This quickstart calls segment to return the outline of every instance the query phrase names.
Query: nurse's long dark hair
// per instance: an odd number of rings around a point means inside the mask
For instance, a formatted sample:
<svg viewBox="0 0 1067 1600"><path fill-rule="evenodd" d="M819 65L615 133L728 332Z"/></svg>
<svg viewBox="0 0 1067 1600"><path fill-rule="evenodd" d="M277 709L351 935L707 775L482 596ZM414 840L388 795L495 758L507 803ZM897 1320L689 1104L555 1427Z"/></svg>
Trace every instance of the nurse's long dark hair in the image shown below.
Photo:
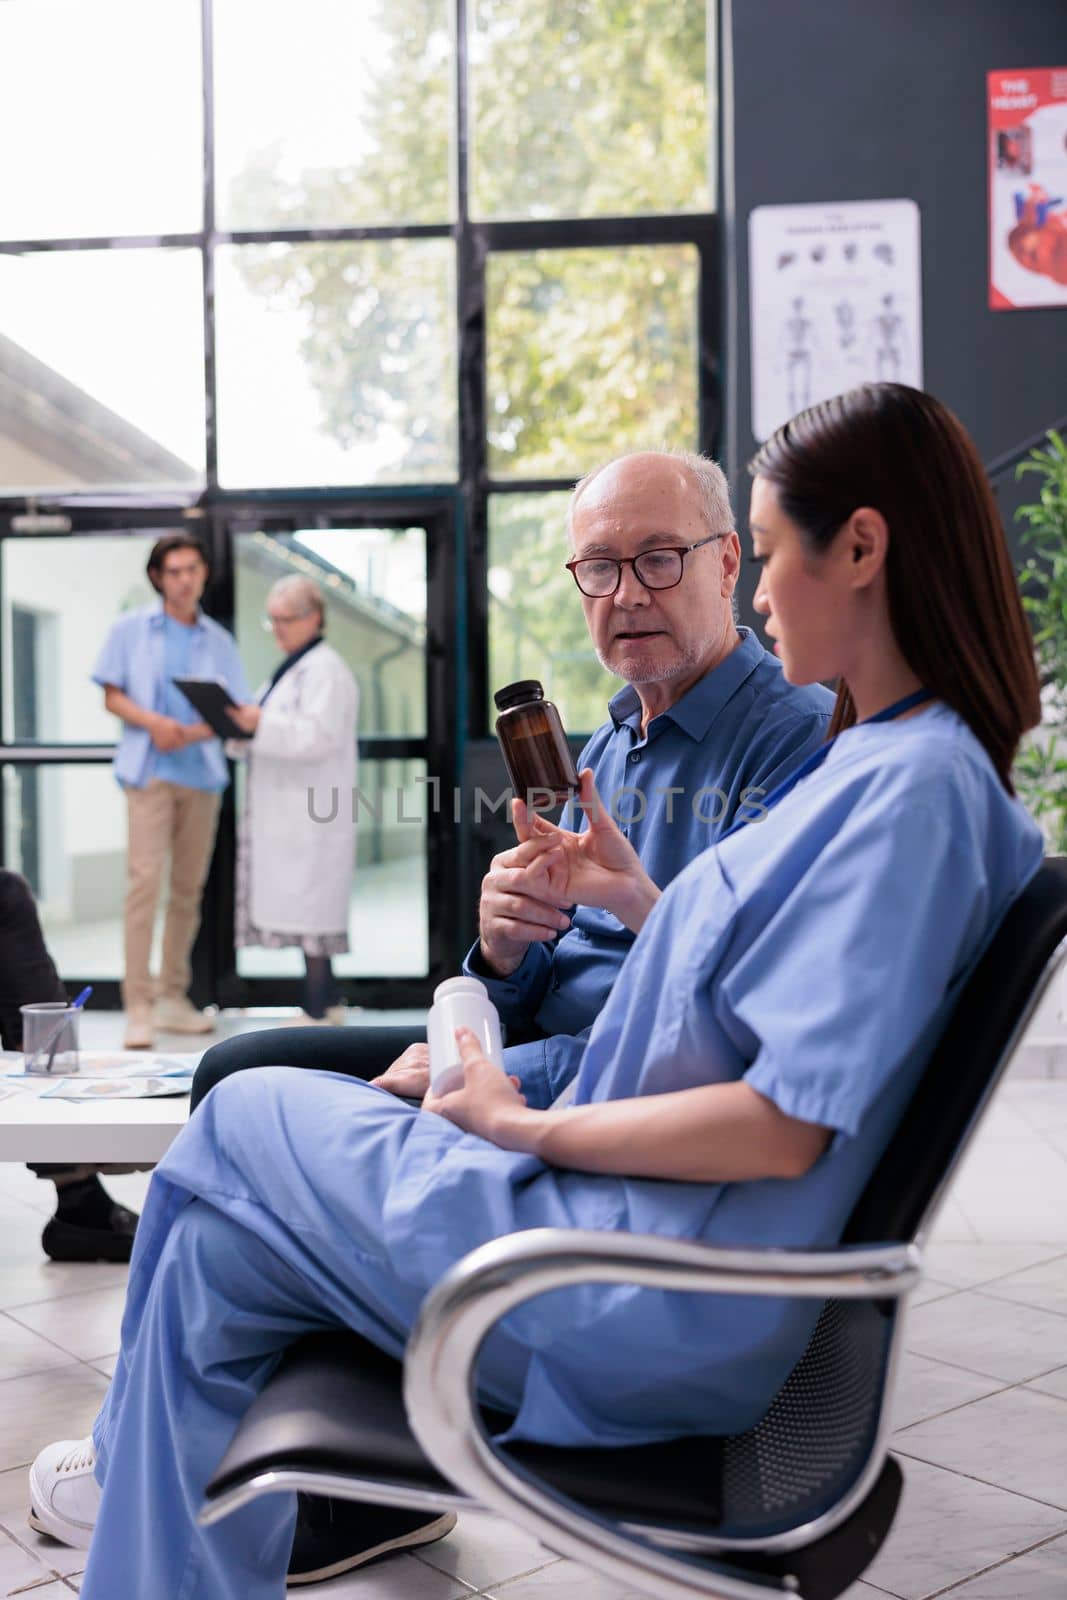
<svg viewBox="0 0 1067 1600"><path fill-rule="evenodd" d="M987 751L1006 788L1012 793L1011 769L1022 734L1041 720L1039 685L1031 639L994 497L974 443L954 415L932 396L901 384L867 384L801 412L769 438L749 464L749 472L775 485L782 511L798 526L814 553L826 549L852 512L867 505L884 515L890 535L886 566L890 621L899 648L921 682L965 720ZM840 685L830 734L854 724L855 710L846 686Z"/></svg>

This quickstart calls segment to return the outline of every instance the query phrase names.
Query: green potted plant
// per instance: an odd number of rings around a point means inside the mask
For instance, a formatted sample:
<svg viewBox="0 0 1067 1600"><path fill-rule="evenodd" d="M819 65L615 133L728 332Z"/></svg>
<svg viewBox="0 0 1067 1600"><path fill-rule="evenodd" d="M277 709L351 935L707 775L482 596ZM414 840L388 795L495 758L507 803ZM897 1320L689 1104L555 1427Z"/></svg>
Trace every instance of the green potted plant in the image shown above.
<svg viewBox="0 0 1067 1600"><path fill-rule="evenodd" d="M1019 795L1043 829L1050 854L1067 855L1067 445L1059 432L1049 430L1047 448L1033 449L1017 469L1017 477L1032 473L1040 481L1037 500L1019 507L1015 517L1025 525L1022 536L1027 553L1020 579L1024 605L1031 619L1042 688L1044 715L1042 726L1023 744L1014 772Z"/></svg>

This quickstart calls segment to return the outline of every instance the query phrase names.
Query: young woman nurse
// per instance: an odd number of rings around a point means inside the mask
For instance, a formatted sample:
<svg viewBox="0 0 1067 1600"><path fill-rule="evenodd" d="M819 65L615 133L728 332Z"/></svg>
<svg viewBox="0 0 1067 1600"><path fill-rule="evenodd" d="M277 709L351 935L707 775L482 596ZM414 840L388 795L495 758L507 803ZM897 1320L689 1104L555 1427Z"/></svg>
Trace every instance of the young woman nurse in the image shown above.
<svg viewBox="0 0 1067 1600"><path fill-rule="evenodd" d="M591 1037L571 1107L535 1112L465 1038L466 1086L417 1110L363 1081L274 1067L227 1078L205 1101L156 1171L136 1239L119 1364L91 1440L43 1450L30 1475L36 1525L90 1546L82 1600L153 1595L153 1600L281 1600L293 1523L293 1502L271 1495L205 1531L195 1523L203 1489L240 1419L288 1344L309 1329L345 1324L399 1357L423 1295L450 1264L481 1242L518 1229L557 1225L655 1232L719 1244L801 1246L833 1242L915 1085L960 984L1042 855L1039 834L1011 793L1010 765L1021 733L1039 718L1037 677L1009 558L980 462L960 423L928 395L878 384L806 411L767 442L753 463L752 540L761 574L756 604L792 681L840 680L835 736L821 759L760 817L703 854L658 898L603 815L573 844L539 828L528 840L529 869L560 902L587 896L641 931ZM512 1436L575 1445L640 1442L692 1432L736 1431L756 1421L802 1351L815 1313L802 1305L587 1286L536 1301L508 1321L487 1347L480 1379L485 1398L513 1412Z"/></svg>

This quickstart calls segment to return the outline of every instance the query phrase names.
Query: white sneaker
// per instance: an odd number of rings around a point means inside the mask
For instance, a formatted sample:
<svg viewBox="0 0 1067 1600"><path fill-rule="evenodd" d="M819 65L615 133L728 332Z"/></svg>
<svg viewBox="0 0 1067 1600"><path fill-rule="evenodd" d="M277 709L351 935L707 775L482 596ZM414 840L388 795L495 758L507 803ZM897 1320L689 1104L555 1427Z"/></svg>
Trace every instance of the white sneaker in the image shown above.
<svg viewBox="0 0 1067 1600"><path fill-rule="evenodd" d="M91 1438L58 1441L40 1452L30 1468L29 1479L31 1508L27 1519L31 1528L73 1548L88 1549L103 1493L94 1476L95 1452Z"/></svg>
<svg viewBox="0 0 1067 1600"><path fill-rule="evenodd" d="M155 1025L163 1031L187 1034L205 1034L214 1032L216 1028L215 1016L199 1010L184 996L166 996L158 999L155 1005Z"/></svg>
<svg viewBox="0 0 1067 1600"><path fill-rule="evenodd" d="M348 1018L347 1006L341 1003L328 1007L325 1015L327 1023L333 1026L343 1026L347 1024Z"/></svg>

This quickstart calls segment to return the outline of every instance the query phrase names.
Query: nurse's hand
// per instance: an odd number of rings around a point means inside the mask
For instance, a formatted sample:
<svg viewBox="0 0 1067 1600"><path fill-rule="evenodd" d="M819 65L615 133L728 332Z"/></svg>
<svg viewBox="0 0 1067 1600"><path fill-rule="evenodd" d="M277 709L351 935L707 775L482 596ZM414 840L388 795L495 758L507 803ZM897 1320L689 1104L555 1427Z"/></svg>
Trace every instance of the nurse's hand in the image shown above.
<svg viewBox="0 0 1067 1600"><path fill-rule="evenodd" d="M591 768L581 773L577 803L587 817L587 828L580 833L558 827L539 814L531 814L521 800L513 801L513 818L520 840L541 845L541 854L527 867L527 878L533 887L540 881L545 899L560 904L579 904L606 909L634 932L639 931L661 892L645 871L633 846L616 824L596 790Z"/></svg>
<svg viewBox="0 0 1067 1600"><path fill-rule="evenodd" d="M146 723L153 746L162 752L171 752L183 748L185 741L183 724L176 719L162 714L152 714L151 722Z"/></svg>
<svg viewBox="0 0 1067 1600"><path fill-rule="evenodd" d="M371 1080L373 1085L405 1098L420 1100L426 1095L429 1087L429 1049L427 1043L415 1042L408 1046L401 1055L387 1068L386 1072Z"/></svg>
<svg viewBox="0 0 1067 1600"><path fill-rule="evenodd" d="M464 1069L464 1087L437 1096L430 1088L423 1101L423 1110L438 1114L467 1132L476 1134L507 1149L522 1150L530 1147L522 1141L526 1123L539 1119L538 1114L528 1110L517 1079L504 1073L483 1055L476 1035L469 1028L456 1029L456 1037Z"/></svg>
<svg viewBox="0 0 1067 1600"><path fill-rule="evenodd" d="M257 729L261 716L261 708L258 704L250 703L244 705L225 708L227 715L244 734L253 735Z"/></svg>

